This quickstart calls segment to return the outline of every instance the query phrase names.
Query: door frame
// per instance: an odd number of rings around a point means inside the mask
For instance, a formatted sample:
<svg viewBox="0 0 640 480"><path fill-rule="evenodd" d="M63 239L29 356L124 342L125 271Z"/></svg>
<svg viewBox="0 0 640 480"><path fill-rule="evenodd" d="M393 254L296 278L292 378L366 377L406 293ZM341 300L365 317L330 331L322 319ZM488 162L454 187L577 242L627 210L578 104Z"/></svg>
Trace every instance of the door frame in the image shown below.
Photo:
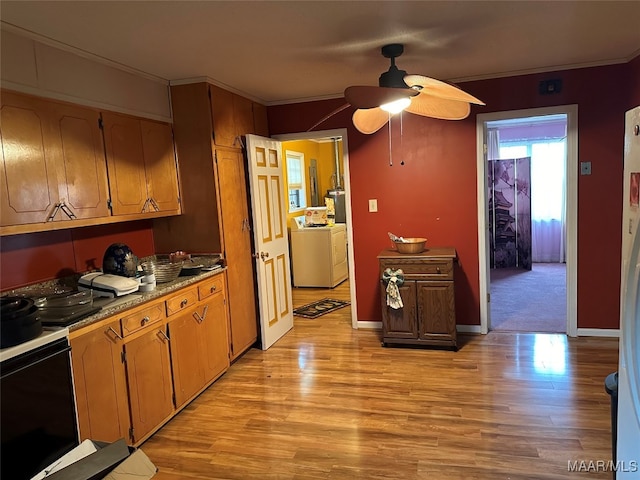
<svg viewBox="0 0 640 480"><path fill-rule="evenodd" d="M351 316L353 329L358 329L357 303L356 296L356 289L353 244L353 227L351 202L350 179L347 128L336 129L275 135L271 137L282 142L296 140L305 140L322 139L330 137L341 137L343 144L343 175L345 195L346 218L347 228L346 227L348 247L347 250L347 255L350 289Z"/></svg>
<svg viewBox="0 0 640 480"><path fill-rule="evenodd" d="M566 239L566 334L572 337L577 336L577 193L578 151L578 104L558 106L506 111L478 114L476 118L477 156L477 197L478 221L479 286L481 333L488 334L490 327L490 284L487 189L488 165L485 145L486 131L486 122L500 120L556 114L567 114L566 189L566 222L567 226Z"/></svg>

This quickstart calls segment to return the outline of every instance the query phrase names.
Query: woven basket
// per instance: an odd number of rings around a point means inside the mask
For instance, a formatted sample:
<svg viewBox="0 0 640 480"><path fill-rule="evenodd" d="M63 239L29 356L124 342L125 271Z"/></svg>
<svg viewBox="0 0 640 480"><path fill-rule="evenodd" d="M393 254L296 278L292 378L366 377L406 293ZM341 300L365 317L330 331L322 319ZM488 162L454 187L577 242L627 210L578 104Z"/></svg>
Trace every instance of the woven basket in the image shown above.
<svg viewBox="0 0 640 480"><path fill-rule="evenodd" d="M404 241L395 241L394 244L398 252L402 254L414 254L423 252L425 248L426 238L414 237L404 238Z"/></svg>

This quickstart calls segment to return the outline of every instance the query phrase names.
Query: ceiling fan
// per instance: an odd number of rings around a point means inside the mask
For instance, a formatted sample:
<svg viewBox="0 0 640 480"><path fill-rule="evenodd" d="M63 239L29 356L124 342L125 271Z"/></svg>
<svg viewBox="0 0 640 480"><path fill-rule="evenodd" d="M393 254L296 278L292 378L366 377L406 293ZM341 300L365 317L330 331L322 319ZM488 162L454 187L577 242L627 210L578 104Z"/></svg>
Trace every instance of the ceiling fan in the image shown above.
<svg viewBox="0 0 640 480"><path fill-rule="evenodd" d="M367 134L375 133L388 122L393 114L403 111L423 116L440 119L457 120L466 118L470 112L470 104L485 105L482 101L451 84L421 75L409 75L403 70L398 69L395 64L395 59L401 55L404 49L402 44L390 44L382 47L381 51L383 56L390 59L390 69L379 77L379 86L349 86L344 93L347 104L356 108L352 118L355 127L361 132Z"/></svg>

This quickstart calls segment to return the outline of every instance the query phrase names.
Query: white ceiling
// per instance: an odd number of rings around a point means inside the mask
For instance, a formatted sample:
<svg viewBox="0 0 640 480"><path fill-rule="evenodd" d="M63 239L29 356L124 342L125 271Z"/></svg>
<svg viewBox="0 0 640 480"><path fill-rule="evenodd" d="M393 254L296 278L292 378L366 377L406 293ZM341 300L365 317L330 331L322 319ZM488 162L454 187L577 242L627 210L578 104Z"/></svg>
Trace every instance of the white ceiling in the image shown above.
<svg viewBox="0 0 640 480"><path fill-rule="evenodd" d="M19 1L1 0L0 17L4 28L19 28L140 71L170 81L206 77L210 80L268 105L341 96L348 85L376 85L380 74L388 69L389 61L381 55L380 48L387 43L403 43L406 51L397 61L398 67L408 72L454 82L535 72L626 62L640 53L640 1L302 1Z"/></svg>

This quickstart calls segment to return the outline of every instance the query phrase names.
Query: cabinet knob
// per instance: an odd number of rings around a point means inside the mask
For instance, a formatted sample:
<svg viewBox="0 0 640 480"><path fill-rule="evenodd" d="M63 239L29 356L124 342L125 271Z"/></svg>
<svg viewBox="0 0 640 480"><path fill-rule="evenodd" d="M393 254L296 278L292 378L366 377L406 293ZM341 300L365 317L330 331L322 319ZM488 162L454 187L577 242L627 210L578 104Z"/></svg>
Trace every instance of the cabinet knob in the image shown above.
<svg viewBox="0 0 640 480"><path fill-rule="evenodd" d="M215 286L211 286L210 291L212 293L214 293L216 290L216 286L214 285Z"/></svg>
<svg viewBox="0 0 640 480"><path fill-rule="evenodd" d="M146 316L141 319L141 325L144 325L150 321L150 317L148 316Z"/></svg>
<svg viewBox="0 0 640 480"><path fill-rule="evenodd" d="M436 271L439 275L441 272L441 271L440 267L436 267Z"/></svg>
<svg viewBox="0 0 640 480"><path fill-rule="evenodd" d="M183 299L180 304L180 307L183 308L188 304L188 300L187 299Z"/></svg>

